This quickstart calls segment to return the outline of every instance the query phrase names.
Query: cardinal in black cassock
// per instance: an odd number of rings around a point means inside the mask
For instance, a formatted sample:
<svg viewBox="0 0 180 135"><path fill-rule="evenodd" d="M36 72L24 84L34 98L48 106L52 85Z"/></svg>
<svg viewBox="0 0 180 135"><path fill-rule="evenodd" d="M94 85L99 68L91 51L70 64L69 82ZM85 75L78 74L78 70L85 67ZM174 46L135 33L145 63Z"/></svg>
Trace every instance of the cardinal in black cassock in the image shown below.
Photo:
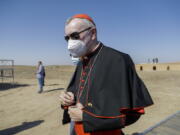
<svg viewBox="0 0 180 135"><path fill-rule="evenodd" d="M74 130L74 134L81 135L121 135L123 134L121 129L136 122L144 112L144 108L154 104L150 96L146 87L143 82L136 73L135 66L132 60L129 55L116 50L106 46L99 42L98 46L96 50L82 58L78 64L67 89L68 92L71 92L75 95L76 103L81 103L83 106L83 122L75 122ZM68 113L68 108L64 106L63 124L69 123L71 120Z"/></svg>

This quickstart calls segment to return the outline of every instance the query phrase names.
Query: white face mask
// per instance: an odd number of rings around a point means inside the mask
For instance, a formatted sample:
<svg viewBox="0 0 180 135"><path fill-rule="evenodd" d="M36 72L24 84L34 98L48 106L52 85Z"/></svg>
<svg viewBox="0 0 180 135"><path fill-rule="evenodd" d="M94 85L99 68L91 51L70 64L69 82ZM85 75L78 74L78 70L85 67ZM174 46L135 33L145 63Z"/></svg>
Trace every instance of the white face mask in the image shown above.
<svg viewBox="0 0 180 135"><path fill-rule="evenodd" d="M68 42L68 49L70 53L71 53L73 57L80 57L86 54L87 53L87 49L88 49L86 46L86 45L83 41L79 40L75 40L69 39Z"/></svg>

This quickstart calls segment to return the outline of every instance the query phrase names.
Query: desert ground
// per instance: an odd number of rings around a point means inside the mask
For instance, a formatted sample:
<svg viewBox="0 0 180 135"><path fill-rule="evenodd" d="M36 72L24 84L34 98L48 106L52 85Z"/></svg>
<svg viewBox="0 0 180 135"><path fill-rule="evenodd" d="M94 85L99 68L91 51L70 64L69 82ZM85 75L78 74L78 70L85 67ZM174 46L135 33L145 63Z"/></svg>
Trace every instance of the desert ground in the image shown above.
<svg viewBox="0 0 180 135"><path fill-rule="evenodd" d="M37 93L37 81L35 76L35 72L36 68L32 66L15 66L15 80L13 85L12 83L12 79L5 79L3 83L0 83L0 135L9 135L13 134L22 135L67 135L68 131L69 125L62 125L61 122L63 112L60 108L59 97L60 92L66 89L71 76L74 70L74 66L46 66L46 76L44 92L40 94ZM145 109L146 113L142 116L140 120L134 124L122 130L127 134L131 134L137 132L141 132L159 122L174 113L180 110L180 71L165 70L161 71L149 71L138 71L139 76L140 76L146 85L154 101L154 105L149 107Z"/></svg>

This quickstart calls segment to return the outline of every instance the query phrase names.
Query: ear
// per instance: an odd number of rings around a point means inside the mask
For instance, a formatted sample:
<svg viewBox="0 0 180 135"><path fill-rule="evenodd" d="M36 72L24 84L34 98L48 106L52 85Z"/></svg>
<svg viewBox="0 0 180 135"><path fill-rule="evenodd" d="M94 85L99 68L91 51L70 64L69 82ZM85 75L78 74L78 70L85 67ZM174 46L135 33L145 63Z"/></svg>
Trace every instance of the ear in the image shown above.
<svg viewBox="0 0 180 135"><path fill-rule="evenodd" d="M97 32L96 29L92 29L92 40L95 40L97 36Z"/></svg>

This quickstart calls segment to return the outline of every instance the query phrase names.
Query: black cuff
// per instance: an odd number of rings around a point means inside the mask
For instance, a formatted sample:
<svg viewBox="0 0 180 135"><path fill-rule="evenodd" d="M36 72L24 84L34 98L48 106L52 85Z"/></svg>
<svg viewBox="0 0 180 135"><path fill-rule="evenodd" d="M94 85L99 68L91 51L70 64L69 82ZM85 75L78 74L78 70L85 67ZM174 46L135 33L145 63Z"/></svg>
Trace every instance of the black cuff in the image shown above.
<svg viewBox="0 0 180 135"><path fill-rule="evenodd" d="M99 131L112 130L119 129L123 128L125 123L123 121L125 120L121 120L125 118L104 118L94 117L90 115L85 112L83 112L83 122L84 132L94 132Z"/></svg>

